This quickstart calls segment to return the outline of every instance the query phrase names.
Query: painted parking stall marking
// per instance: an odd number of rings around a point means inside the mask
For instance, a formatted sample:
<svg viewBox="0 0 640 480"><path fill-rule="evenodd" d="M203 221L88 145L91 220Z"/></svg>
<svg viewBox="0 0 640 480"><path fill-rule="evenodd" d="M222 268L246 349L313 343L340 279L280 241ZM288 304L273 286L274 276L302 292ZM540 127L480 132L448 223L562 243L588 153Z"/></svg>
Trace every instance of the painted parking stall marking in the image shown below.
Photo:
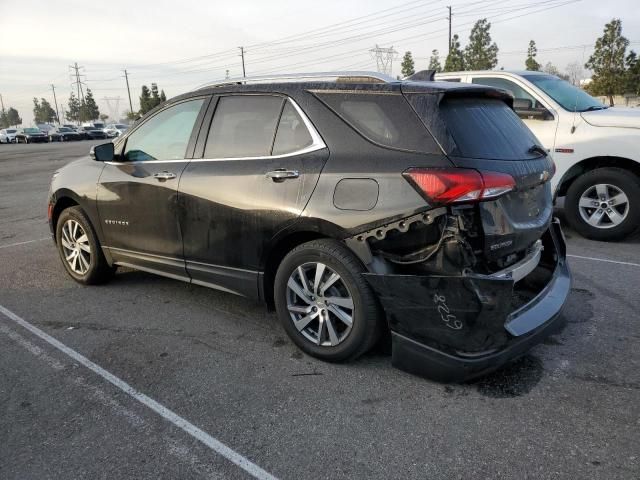
<svg viewBox="0 0 640 480"><path fill-rule="evenodd" d="M74 360L100 376L128 395L149 408L167 420L217 453L241 468L253 477L260 480L277 480L275 477L243 456L177 414L146 395L69 347L28 322L6 308L0 304L0 313L10 320L26 329Z"/></svg>

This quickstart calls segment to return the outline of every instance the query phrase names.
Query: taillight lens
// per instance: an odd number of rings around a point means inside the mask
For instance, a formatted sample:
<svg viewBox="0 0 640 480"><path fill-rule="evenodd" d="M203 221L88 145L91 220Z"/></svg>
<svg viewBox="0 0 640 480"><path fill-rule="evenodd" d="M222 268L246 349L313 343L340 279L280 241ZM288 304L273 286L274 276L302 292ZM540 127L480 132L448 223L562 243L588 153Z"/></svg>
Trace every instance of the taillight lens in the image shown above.
<svg viewBox="0 0 640 480"><path fill-rule="evenodd" d="M430 203L440 205L456 203L476 202L501 196L515 188L515 181L510 175L496 172L482 172L470 169L444 169L410 168L402 174Z"/></svg>

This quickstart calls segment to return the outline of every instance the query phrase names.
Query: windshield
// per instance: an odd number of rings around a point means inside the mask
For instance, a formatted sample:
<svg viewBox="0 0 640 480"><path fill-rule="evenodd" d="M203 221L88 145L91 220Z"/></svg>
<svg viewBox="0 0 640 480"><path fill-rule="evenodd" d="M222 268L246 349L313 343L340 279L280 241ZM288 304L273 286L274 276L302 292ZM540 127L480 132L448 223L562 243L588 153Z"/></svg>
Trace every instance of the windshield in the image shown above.
<svg viewBox="0 0 640 480"><path fill-rule="evenodd" d="M35 128L25 128L24 131L26 133L41 133L39 129Z"/></svg>
<svg viewBox="0 0 640 480"><path fill-rule="evenodd" d="M6 133L11 134L15 133L18 131L14 129L8 129L7 128Z"/></svg>
<svg viewBox="0 0 640 480"><path fill-rule="evenodd" d="M62 127L58 128L58 131L63 132L69 132L72 130L69 128L65 127Z"/></svg>
<svg viewBox="0 0 640 480"><path fill-rule="evenodd" d="M589 110L603 109L607 107L580 88L576 87L568 82L552 75L523 75L526 79L538 87L550 97L562 106L565 110L583 112Z"/></svg>
<svg viewBox="0 0 640 480"><path fill-rule="evenodd" d="M127 125L123 125L119 124L114 126L116 127L114 128L121 129L127 129L128 127Z"/></svg>

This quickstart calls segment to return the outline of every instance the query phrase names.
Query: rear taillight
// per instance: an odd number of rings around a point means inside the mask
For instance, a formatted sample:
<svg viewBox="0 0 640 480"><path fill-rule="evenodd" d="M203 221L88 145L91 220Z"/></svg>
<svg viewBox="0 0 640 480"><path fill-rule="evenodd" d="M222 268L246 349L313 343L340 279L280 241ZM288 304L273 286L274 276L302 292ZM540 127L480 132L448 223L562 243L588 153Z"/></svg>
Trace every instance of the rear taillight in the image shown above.
<svg viewBox="0 0 640 480"><path fill-rule="evenodd" d="M476 170L459 168L449 169L410 168L403 173L406 179L433 205L440 205L456 203L476 202L498 197L514 189L515 181L510 175L496 172L481 172Z"/></svg>

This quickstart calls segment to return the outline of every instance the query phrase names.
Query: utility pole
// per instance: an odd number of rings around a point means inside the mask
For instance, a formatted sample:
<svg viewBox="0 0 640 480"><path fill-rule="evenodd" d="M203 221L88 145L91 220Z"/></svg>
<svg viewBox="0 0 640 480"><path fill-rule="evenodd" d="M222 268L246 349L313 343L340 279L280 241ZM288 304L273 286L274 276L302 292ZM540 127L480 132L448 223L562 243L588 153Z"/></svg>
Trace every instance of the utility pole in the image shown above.
<svg viewBox="0 0 640 480"><path fill-rule="evenodd" d="M61 124L60 119L58 108L57 100L56 97L55 88L54 84L51 84L51 86L54 98L54 101L56 109L56 114L58 122L58 126L59 125Z"/></svg>
<svg viewBox="0 0 640 480"><path fill-rule="evenodd" d="M243 78L246 78L245 64L244 47L240 46L239 48L241 53L240 54L240 55L242 59L242 66Z"/></svg>
<svg viewBox="0 0 640 480"><path fill-rule="evenodd" d="M133 114L132 100L131 99L130 88L128 80L128 74L126 69L124 69L124 75L126 82L127 87L128 95L130 106L130 113Z"/></svg>
<svg viewBox="0 0 640 480"><path fill-rule="evenodd" d="M2 114L6 113L5 112L5 109L3 101L2 94L0 94L0 102L2 110Z"/></svg>
<svg viewBox="0 0 640 480"><path fill-rule="evenodd" d="M453 7L449 6L447 8L449 13L448 16L448 25L449 23L448 32L448 36L449 40L448 47L448 51L449 55L451 52L452 32L452 8Z"/></svg>

